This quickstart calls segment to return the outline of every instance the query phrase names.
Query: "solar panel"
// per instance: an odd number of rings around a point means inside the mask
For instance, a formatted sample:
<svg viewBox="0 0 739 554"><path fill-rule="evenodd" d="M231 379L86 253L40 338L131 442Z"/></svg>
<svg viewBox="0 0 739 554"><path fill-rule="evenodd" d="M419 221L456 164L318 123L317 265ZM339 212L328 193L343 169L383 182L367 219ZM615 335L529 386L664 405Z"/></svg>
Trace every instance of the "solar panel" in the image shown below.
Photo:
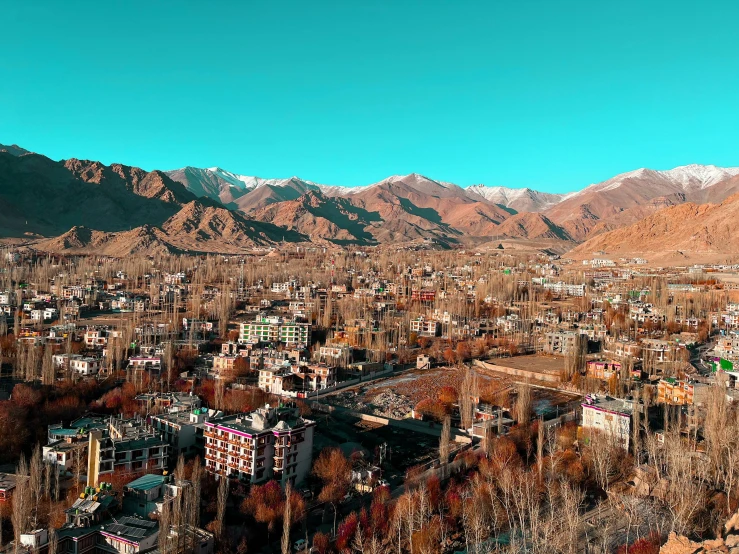
<svg viewBox="0 0 739 554"><path fill-rule="evenodd" d="M147 528L152 528L156 526L155 522L142 519L129 517L128 516L124 516L120 518L119 517L119 521L124 524Z"/></svg>
<svg viewBox="0 0 739 554"><path fill-rule="evenodd" d="M126 526L117 523L106 526L105 530L110 532L113 533L119 533L123 532L126 528Z"/></svg>

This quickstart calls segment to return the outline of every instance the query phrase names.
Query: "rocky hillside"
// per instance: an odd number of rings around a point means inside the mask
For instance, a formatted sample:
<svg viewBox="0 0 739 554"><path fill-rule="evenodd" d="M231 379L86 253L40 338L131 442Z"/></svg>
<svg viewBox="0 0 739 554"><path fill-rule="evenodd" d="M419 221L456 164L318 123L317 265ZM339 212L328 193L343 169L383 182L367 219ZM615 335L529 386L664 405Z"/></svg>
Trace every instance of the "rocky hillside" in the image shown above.
<svg viewBox="0 0 739 554"><path fill-rule="evenodd" d="M574 258L587 258L598 252L611 257L628 256L639 256L654 260L691 259L696 257L713 258L733 255L739 252L739 194L730 197L719 204L703 204L687 203L665 208L629 226L603 233L588 240L571 251L570 255Z"/></svg>

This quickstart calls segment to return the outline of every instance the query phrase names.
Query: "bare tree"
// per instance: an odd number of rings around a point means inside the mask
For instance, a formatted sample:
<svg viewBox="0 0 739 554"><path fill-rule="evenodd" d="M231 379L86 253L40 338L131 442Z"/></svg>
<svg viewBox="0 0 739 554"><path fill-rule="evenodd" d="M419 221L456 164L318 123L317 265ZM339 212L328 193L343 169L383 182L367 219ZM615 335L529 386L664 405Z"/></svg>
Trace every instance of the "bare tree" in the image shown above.
<svg viewBox="0 0 739 554"><path fill-rule="evenodd" d="M225 528L225 515L229 490L229 484L228 480L225 476L221 476L219 482L217 494L216 529L219 540L223 539Z"/></svg>
<svg viewBox="0 0 739 554"><path fill-rule="evenodd" d="M40 445L37 445L33 452L30 463L29 474L29 486L33 501L33 526L36 527L38 520L38 513L39 503L42 497L43 485L43 467L42 454Z"/></svg>
<svg viewBox="0 0 739 554"><path fill-rule="evenodd" d="M283 516L283 533L281 543L282 554L290 554L290 531L292 522L291 509L291 502L292 488L290 482L288 481L285 488L286 497Z"/></svg>
<svg viewBox="0 0 739 554"><path fill-rule="evenodd" d="M29 485L29 468L25 456L22 454L17 467L16 476L16 486L13 495L13 500L11 520L13 525L16 550L20 543L20 535L28 531L31 526L32 503L31 492L31 488Z"/></svg>
<svg viewBox="0 0 739 554"><path fill-rule="evenodd" d="M518 384L516 388L518 394L516 400L514 409L516 421L519 425L526 426L529 424L532 416L532 401L531 388L528 382Z"/></svg>
<svg viewBox="0 0 739 554"><path fill-rule="evenodd" d="M459 397L459 405L462 428L467 429L472 427L475 405L479 397L479 385L476 373L470 367L465 367L464 377L460 386Z"/></svg>
<svg viewBox="0 0 739 554"><path fill-rule="evenodd" d="M451 434L451 423L450 416L447 415L444 419L439 444L439 457L442 468L449 462Z"/></svg>
<svg viewBox="0 0 739 554"><path fill-rule="evenodd" d="M49 541L48 554L56 554L58 547L58 537L55 528L50 528L48 532L49 532Z"/></svg>

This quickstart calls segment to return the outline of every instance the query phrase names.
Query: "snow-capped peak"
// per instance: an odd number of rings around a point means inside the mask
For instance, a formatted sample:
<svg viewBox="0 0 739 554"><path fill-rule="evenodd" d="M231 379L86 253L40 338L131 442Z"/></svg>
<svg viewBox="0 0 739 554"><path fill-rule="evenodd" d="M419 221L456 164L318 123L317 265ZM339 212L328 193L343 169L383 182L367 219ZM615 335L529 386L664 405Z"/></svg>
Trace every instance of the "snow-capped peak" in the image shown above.
<svg viewBox="0 0 739 554"><path fill-rule="evenodd" d="M294 176L287 178L263 178L256 176L248 176L230 172L216 166L207 168L204 170L226 181L231 185L245 191L257 189L264 186L283 187L294 187L303 188L307 190L319 190L324 194L328 196L338 196L355 193L365 189L367 187L348 187L332 185L325 185L302 179L298 176Z"/></svg>
<svg viewBox="0 0 739 554"><path fill-rule="evenodd" d="M602 192L617 189L626 182L637 179L649 179L652 185L659 184L680 188L683 193L707 188L739 174L739 167L722 168L712 165L689 164L691 165L680 166L669 170L654 170L646 168L642 168L621 174L600 183L592 184L582 191L588 190Z"/></svg>
<svg viewBox="0 0 739 554"><path fill-rule="evenodd" d="M697 188L704 189L734 176L739 175L739 167L720 168L714 165L710 165L688 164L690 165L680 166L673 169L661 172L661 173L682 184L685 189L692 188Z"/></svg>

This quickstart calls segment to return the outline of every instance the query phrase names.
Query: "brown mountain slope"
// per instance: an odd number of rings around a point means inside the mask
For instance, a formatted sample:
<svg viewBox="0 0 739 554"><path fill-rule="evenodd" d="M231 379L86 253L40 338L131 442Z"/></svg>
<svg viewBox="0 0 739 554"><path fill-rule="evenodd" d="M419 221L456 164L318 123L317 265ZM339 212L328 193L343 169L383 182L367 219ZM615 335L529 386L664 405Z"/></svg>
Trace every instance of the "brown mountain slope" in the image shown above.
<svg viewBox="0 0 739 554"><path fill-rule="evenodd" d="M496 228L495 235L503 237L529 239L555 239L567 241L573 240L568 233L563 229L555 224L545 216L540 213L520 213L510 217Z"/></svg>
<svg viewBox="0 0 739 554"><path fill-rule="evenodd" d="M577 259L592 257L594 253L601 252L607 256L638 256L657 261L677 259L714 259L739 254L739 195L733 195L720 204L704 204L686 203L661 210L627 227L600 234L575 248L568 255Z"/></svg>
<svg viewBox="0 0 739 554"><path fill-rule="evenodd" d="M698 203L716 203L721 202L733 195L739 193L739 175L716 184L711 187L693 191L687 194L687 201Z"/></svg>
<svg viewBox="0 0 739 554"><path fill-rule="evenodd" d="M77 254L95 254L122 257L138 254L158 256L180 252L169 243L166 236L161 229L148 226L141 226L126 232L110 233L93 230L83 227L74 227L67 232L55 238L41 240L33 244L33 248L41 251Z"/></svg>
<svg viewBox="0 0 739 554"><path fill-rule="evenodd" d="M175 181L184 185L186 189L198 197L207 197L217 201L225 205L231 205L235 200L248 193L245 189L237 187L231 182L221 177L212 171L188 166L181 169L166 172L166 175Z"/></svg>
<svg viewBox="0 0 739 554"><path fill-rule="evenodd" d="M64 167L77 178L87 183L101 184L111 187L121 187L138 196L182 205L198 198L186 189L184 185L173 180L164 173L156 170L148 172L140 168L127 166L120 164L112 164L108 167L96 161L72 159L64 161ZM211 199L203 199L204 203L213 204Z"/></svg>
<svg viewBox="0 0 739 554"><path fill-rule="evenodd" d="M339 243L356 243L371 244L376 242L369 226L381 221L380 216L353 205L348 199L337 197L327 197L319 191L311 191L294 200L271 204L254 212L254 217L259 220L268 222L310 236L311 240L324 239Z"/></svg>
<svg viewBox="0 0 739 554"><path fill-rule="evenodd" d="M597 220L593 226L588 229L588 237L630 225L639 221L665 208L681 204L687 201L685 193L676 193L668 196L655 198L648 201L644 204L627 209L602 220Z"/></svg>
<svg viewBox="0 0 739 554"><path fill-rule="evenodd" d="M490 235L494 226L510 216L510 212L493 204L471 199L461 187L447 183L437 182L417 174L411 174L406 176L392 177L348 197L353 204L371 212L378 213L385 223L381 231L374 233L377 240L413 240L423 237L424 232L434 236L446 235L456 239L465 233L478 236Z"/></svg>
<svg viewBox="0 0 739 554"><path fill-rule="evenodd" d="M268 184L259 187L238 198L234 202L235 208L247 215L273 204L282 202L295 200L310 190L315 190L308 183L296 178L287 179L279 186Z"/></svg>
<svg viewBox="0 0 739 554"><path fill-rule="evenodd" d="M305 236L297 232L281 228L269 223L249 219L238 213L226 209L203 205L200 201L193 201L184 206L181 210L162 225L162 229L168 237L169 242L182 250L202 252L237 252L257 246L269 246L284 240L288 242L301 242L307 240Z"/></svg>
<svg viewBox="0 0 739 554"><path fill-rule="evenodd" d="M83 226L104 231L123 231L146 224L159 225L175 214L183 203L194 200L194 196L185 190L181 184L175 183L159 172L150 172L118 165L108 167L98 163L73 160L58 162L37 154L16 156L0 151L0 213L0 232L7 236L21 236L29 234L52 236L62 233L75 226ZM213 203L208 198L204 202Z"/></svg>
<svg viewBox="0 0 739 554"><path fill-rule="evenodd" d="M307 239L303 235L276 227L270 224L246 219L241 215L223 208L217 208L194 201L187 204L176 214L165 222L161 228L148 225L141 226L125 232L105 232L77 226L58 237L36 241L29 246L42 251L55 252L97 254L121 257L133 254L160 255L171 253L243 253L258 247L274 245L284 239L291 242L300 242Z"/></svg>
<svg viewBox="0 0 739 554"><path fill-rule="evenodd" d="M737 168L719 168L712 166L688 165L665 171L658 171L644 168L621 174L600 183L592 185L569 197L544 212L551 220L565 228L576 240L584 240L594 229L601 230L600 222L607 221L606 227L612 227L619 224L619 214L627 210L647 205L653 199L667 197L678 200L682 194L682 200L707 201L721 201L732 192L721 193L723 183L736 175Z"/></svg>

